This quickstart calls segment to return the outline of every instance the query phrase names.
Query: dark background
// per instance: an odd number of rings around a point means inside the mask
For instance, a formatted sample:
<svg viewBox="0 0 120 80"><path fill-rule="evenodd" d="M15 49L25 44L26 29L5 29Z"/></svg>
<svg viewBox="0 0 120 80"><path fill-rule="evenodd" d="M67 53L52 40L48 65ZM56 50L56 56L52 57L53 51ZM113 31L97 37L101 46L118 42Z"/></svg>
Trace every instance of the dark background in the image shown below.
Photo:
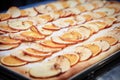
<svg viewBox="0 0 120 80"><path fill-rule="evenodd" d="M10 6L18 6L16 7L24 6L28 4L30 4L39 2L48 1L46 0L0 0L0 11L4 11L8 9ZM50 1L52 0L48 0Z"/></svg>

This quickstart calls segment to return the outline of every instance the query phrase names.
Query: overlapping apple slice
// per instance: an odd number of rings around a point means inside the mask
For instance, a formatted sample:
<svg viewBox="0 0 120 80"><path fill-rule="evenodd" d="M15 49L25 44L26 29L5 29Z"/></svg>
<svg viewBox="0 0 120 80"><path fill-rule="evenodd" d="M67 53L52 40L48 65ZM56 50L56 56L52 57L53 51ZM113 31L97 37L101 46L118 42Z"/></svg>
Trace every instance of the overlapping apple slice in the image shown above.
<svg viewBox="0 0 120 80"><path fill-rule="evenodd" d="M55 36L51 38L52 41L58 44L67 44L65 45L69 44L67 45L72 44L77 43L75 42L62 40L60 37L61 36Z"/></svg>
<svg viewBox="0 0 120 80"><path fill-rule="evenodd" d="M1 21L9 19L11 16L10 14L6 13L0 13L0 19Z"/></svg>
<svg viewBox="0 0 120 80"><path fill-rule="evenodd" d="M9 56L5 56L1 58L1 63L8 66L16 66L14 67L18 66L21 66L27 64L27 62L21 60L12 56L8 55Z"/></svg>
<svg viewBox="0 0 120 80"><path fill-rule="evenodd" d="M8 26L7 21L4 21L0 22L0 30L4 32L15 33L13 32L18 32L20 31L10 28L9 25Z"/></svg>
<svg viewBox="0 0 120 80"><path fill-rule="evenodd" d="M33 44L32 43L32 47L30 47L38 51L48 53L59 51L63 48L53 48L41 45L37 43Z"/></svg>
<svg viewBox="0 0 120 80"><path fill-rule="evenodd" d="M25 54L22 50L18 50L20 51L17 51L17 53L15 52L10 55L13 56L23 61L28 62L43 61L42 60L46 57L41 56L37 57L31 56L27 54Z"/></svg>
<svg viewBox="0 0 120 80"><path fill-rule="evenodd" d="M74 52L78 54L80 58L79 61L84 61L88 59L93 55L92 51L88 48L82 46L78 46L76 47Z"/></svg>
<svg viewBox="0 0 120 80"><path fill-rule="evenodd" d="M16 40L9 38L11 37L5 36L0 36L0 43L5 44L18 44L22 42L20 40Z"/></svg>
<svg viewBox="0 0 120 80"><path fill-rule="evenodd" d="M0 44L0 51L8 50L18 47L20 44Z"/></svg>
<svg viewBox="0 0 120 80"><path fill-rule="evenodd" d="M9 27L13 29L20 30L25 30L30 28L33 24L31 21L24 21L17 19L12 19L14 20L9 20L8 23Z"/></svg>
<svg viewBox="0 0 120 80"><path fill-rule="evenodd" d="M36 16L38 14L37 11L34 10L34 8L26 8L28 9L24 9L27 13L28 16Z"/></svg>
<svg viewBox="0 0 120 80"><path fill-rule="evenodd" d="M106 41L102 40L97 40L99 41L94 41L93 43L101 47L102 51L106 51L107 50L110 48L110 44Z"/></svg>
<svg viewBox="0 0 120 80"><path fill-rule="evenodd" d="M111 46L116 44L118 41L115 37L108 35L110 36L102 36L98 38L95 39L95 41L102 40L107 41Z"/></svg>
<svg viewBox="0 0 120 80"><path fill-rule="evenodd" d="M70 69L70 62L66 57L62 56L58 56L54 58L49 60L50 61L45 62L41 65L37 65L31 68L29 71L30 76L38 78L46 78L55 76L60 74L61 73L62 73Z"/></svg>
<svg viewBox="0 0 120 80"><path fill-rule="evenodd" d="M92 56L94 56L98 55L101 51L101 47L96 44L90 43L83 45L85 47L91 50L92 54Z"/></svg>
<svg viewBox="0 0 120 80"><path fill-rule="evenodd" d="M40 53L40 51L33 48L25 48L27 49L23 50L23 52L31 56L36 56L37 57L42 56L46 57L51 55L53 53L49 52L43 52L41 51Z"/></svg>
<svg viewBox="0 0 120 80"><path fill-rule="evenodd" d="M55 43L50 39L49 40L45 40L40 43L42 45L53 48L63 48L67 46L65 44L61 44Z"/></svg>
<svg viewBox="0 0 120 80"><path fill-rule="evenodd" d="M21 12L19 8L14 6L12 7L10 7L7 12L7 13L11 15L12 18L16 18L21 16Z"/></svg>

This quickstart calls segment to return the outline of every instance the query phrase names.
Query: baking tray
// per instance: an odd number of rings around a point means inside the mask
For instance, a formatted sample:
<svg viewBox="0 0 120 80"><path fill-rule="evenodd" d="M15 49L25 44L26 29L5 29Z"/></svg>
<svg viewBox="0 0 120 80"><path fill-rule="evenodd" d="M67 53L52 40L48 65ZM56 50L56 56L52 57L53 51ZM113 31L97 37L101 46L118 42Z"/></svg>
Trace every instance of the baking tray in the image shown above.
<svg viewBox="0 0 120 80"><path fill-rule="evenodd" d="M120 50L117 51L113 53L109 56L105 58L91 66L83 70L79 73L78 73L70 78L68 79L72 80L75 80L82 79L90 74L90 73L95 71L103 66L107 64L113 60L117 57L120 57ZM6 72L6 76L13 76L13 79L11 80L15 79L13 80L31 80L29 78L21 74L14 71L3 65L0 65L0 71L4 73L5 72ZM38 3L32 4L25 6L19 8L22 9L31 7L36 6L42 4L44 4L55 1L57 0L52 0L48 1L50 0L47 1Z"/></svg>

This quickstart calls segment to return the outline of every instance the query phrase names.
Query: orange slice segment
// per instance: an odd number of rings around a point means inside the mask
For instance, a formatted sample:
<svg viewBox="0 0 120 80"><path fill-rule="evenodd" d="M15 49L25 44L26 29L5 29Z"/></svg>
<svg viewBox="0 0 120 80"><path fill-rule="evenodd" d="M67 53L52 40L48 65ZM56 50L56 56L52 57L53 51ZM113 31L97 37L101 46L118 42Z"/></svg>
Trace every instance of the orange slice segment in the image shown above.
<svg viewBox="0 0 120 80"><path fill-rule="evenodd" d="M73 54L66 54L62 55L66 57L67 59L68 57L69 62L70 60L70 65L72 66L76 64L79 60L79 55L75 53Z"/></svg>
<svg viewBox="0 0 120 80"><path fill-rule="evenodd" d="M53 42L52 40L43 40L45 41L41 42L42 45L54 48L63 48L67 46L63 44L58 44Z"/></svg>
<svg viewBox="0 0 120 80"><path fill-rule="evenodd" d="M61 39L66 41L77 42L81 40L82 36L79 32L74 31L70 31L65 33L61 36L60 37Z"/></svg>
<svg viewBox="0 0 120 80"><path fill-rule="evenodd" d="M95 41L103 40L108 42L111 46L117 43L119 41L117 39L111 36L104 36L100 37L94 40L97 40Z"/></svg>
<svg viewBox="0 0 120 80"><path fill-rule="evenodd" d="M44 28L42 29L54 30L59 30L61 28L59 27L58 27L52 24L47 24L41 28Z"/></svg>
<svg viewBox="0 0 120 80"><path fill-rule="evenodd" d="M5 44L17 44L22 42L20 40L16 40L12 39L7 36L0 36L0 43Z"/></svg>
<svg viewBox="0 0 120 80"><path fill-rule="evenodd" d="M94 56L98 55L101 51L101 49L98 45L94 44L87 44L83 46L91 50L92 52L92 56Z"/></svg>
<svg viewBox="0 0 120 80"><path fill-rule="evenodd" d="M42 56L48 56L52 54L51 52L41 52L32 48L28 48L23 51L23 52L27 54L33 56L37 56L35 57L39 56L37 57Z"/></svg>
<svg viewBox="0 0 120 80"><path fill-rule="evenodd" d="M20 60L19 59L12 56L5 56L1 58L1 63L7 66L21 66L27 64L27 62Z"/></svg>
<svg viewBox="0 0 120 80"><path fill-rule="evenodd" d="M21 35L25 37L30 38L36 40L43 39L45 36L41 34L31 31L24 31L26 32L22 32Z"/></svg>

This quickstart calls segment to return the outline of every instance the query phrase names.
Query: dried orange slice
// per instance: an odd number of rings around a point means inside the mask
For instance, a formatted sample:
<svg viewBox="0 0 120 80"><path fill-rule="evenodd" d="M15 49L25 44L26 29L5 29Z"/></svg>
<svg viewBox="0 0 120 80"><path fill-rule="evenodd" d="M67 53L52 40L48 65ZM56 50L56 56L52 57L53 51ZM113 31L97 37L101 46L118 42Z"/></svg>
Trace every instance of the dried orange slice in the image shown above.
<svg viewBox="0 0 120 80"><path fill-rule="evenodd" d="M101 51L101 47L97 46L99 45L93 44L87 44L83 46L91 50L92 52L92 56L94 56L98 55Z"/></svg>
<svg viewBox="0 0 120 80"><path fill-rule="evenodd" d="M117 43L119 41L117 39L111 36L104 36L100 37L94 40L97 40L95 41L103 40L108 42L111 46Z"/></svg>
<svg viewBox="0 0 120 80"><path fill-rule="evenodd" d="M0 44L0 51L13 49L14 48L18 47L20 44Z"/></svg>
<svg viewBox="0 0 120 80"><path fill-rule="evenodd" d="M0 36L0 43L5 44L17 44L22 42L20 40L16 40L9 38L11 37L5 36Z"/></svg>
<svg viewBox="0 0 120 80"><path fill-rule="evenodd" d="M66 54L62 55L66 57L67 59L68 57L69 62L70 60L70 65L72 66L76 64L79 60L79 58L80 58L78 54L74 53L75 54Z"/></svg>
<svg viewBox="0 0 120 80"><path fill-rule="evenodd" d="M48 24L47 24L42 27L43 29L52 30L59 30L60 28L50 23Z"/></svg>
<svg viewBox="0 0 120 80"><path fill-rule="evenodd" d="M53 53L49 52L41 52L32 48L28 48L24 50L23 51L23 52L29 55L38 57L41 56L46 56L44 57L51 55Z"/></svg>
<svg viewBox="0 0 120 80"><path fill-rule="evenodd" d="M21 35L28 38L36 40L43 39L45 36L41 34L31 31L25 31L20 34Z"/></svg>
<svg viewBox="0 0 120 80"><path fill-rule="evenodd" d="M67 46L63 44L58 44L53 42L52 40L43 40L45 41L41 42L42 45L54 48L63 48Z"/></svg>
<svg viewBox="0 0 120 80"><path fill-rule="evenodd" d="M61 39L66 41L75 42L81 41L82 37L82 36L79 32L75 31L69 31L60 36Z"/></svg>
<svg viewBox="0 0 120 80"><path fill-rule="evenodd" d="M1 21L9 19L11 16L10 14L5 13L1 13L0 15L0 19Z"/></svg>
<svg viewBox="0 0 120 80"><path fill-rule="evenodd" d="M21 60L12 56L5 56L1 58L1 63L7 66L21 66L27 64L27 62Z"/></svg>

